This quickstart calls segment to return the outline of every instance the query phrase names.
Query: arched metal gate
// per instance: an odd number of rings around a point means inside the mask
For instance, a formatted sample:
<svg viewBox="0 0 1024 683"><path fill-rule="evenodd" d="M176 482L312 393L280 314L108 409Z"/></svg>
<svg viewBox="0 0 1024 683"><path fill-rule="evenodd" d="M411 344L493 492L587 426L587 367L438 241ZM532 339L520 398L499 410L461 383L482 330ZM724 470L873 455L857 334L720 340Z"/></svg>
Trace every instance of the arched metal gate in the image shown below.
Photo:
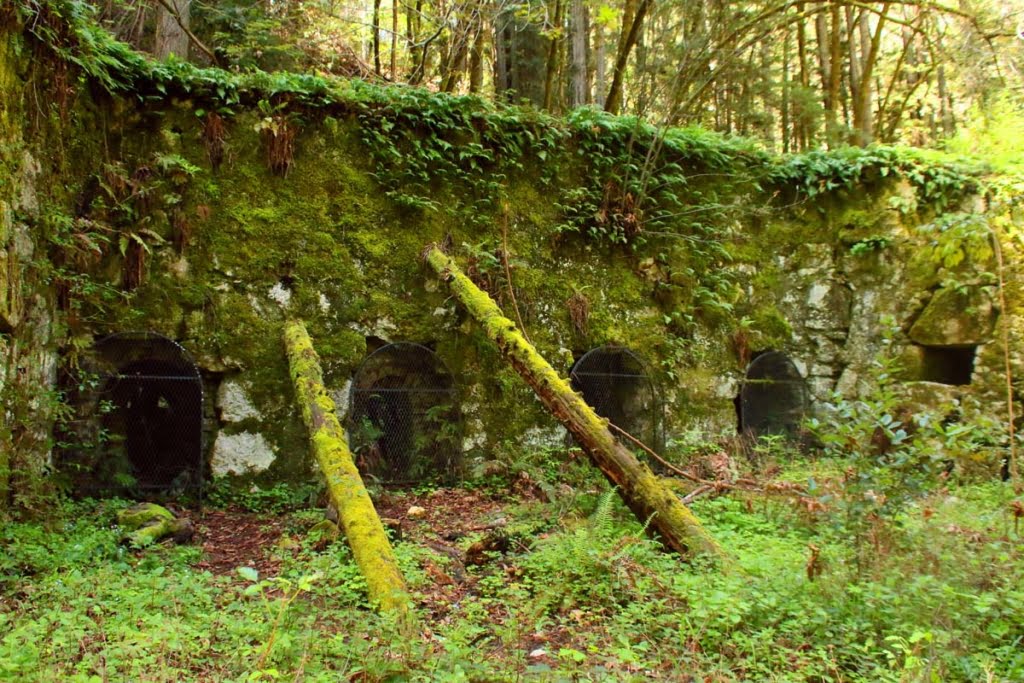
<svg viewBox="0 0 1024 683"><path fill-rule="evenodd" d="M740 394L739 406L740 410L739 418L740 432L755 437L772 434L796 436L807 410L809 398L806 382L795 365L783 352L771 351L757 356L749 365Z"/></svg>
<svg viewBox="0 0 1024 683"><path fill-rule="evenodd" d="M593 349L584 354L573 366L570 372L570 378L573 389L581 393L584 399L598 414L639 440L656 452L661 453L664 449L663 422L662 417L663 409L659 394L643 360L631 350L621 346L608 345ZM636 446L627 440L622 441L630 449Z"/></svg>
<svg viewBox="0 0 1024 683"><path fill-rule="evenodd" d="M202 452L203 386L199 371L190 354L177 342L153 332L128 332L109 335L96 342L79 375L79 391L75 400L82 413L65 462L74 474L80 492L137 495L152 492L174 495L190 492L199 497L204 473Z"/></svg>
<svg viewBox="0 0 1024 683"><path fill-rule="evenodd" d="M462 419L454 378L434 352L423 345L407 342L398 342L383 346L367 356L353 379L347 425L351 448L361 472L383 483L411 483L428 479L449 479L456 475L461 465Z"/></svg>

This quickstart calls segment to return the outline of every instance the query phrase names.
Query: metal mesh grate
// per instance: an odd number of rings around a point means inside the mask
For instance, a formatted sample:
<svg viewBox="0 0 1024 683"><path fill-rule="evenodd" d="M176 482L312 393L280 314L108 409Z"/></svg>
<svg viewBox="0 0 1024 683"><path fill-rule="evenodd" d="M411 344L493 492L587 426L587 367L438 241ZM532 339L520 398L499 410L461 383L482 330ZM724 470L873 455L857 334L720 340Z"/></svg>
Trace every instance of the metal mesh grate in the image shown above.
<svg viewBox="0 0 1024 683"><path fill-rule="evenodd" d="M645 364L635 353L625 347L615 346L604 346L590 350L577 361L570 372L572 386L597 413L642 442L657 453L664 452L664 438L662 430L662 407L658 393ZM630 441L621 438L623 444L632 449L636 447Z"/></svg>
<svg viewBox="0 0 1024 683"><path fill-rule="evenodd" d="M155 492L171 495L190 493L200 497L203 480L202 438L203 388L199 371L188 352L176 342L152 332L131 332L114 334L99 340L75 376L77 385L73 401L79 409L78 421L66 446L63 462L73 474L76 489L84 493L134 495Z"/></svg>
<svg viewBox="0 0 1024 683"><path fill-rule="evenodd" d="M383 483L410 483L432 478L449 479L457 475L461 462L462 422L455 382L445 366L429 348L415 343L401 342L386 345L370 354L359 369L352 383L347 429L352 450L362 473Z"/></svg>
<svg viewBox="0 0 1024 683"><path fill-rule="evenodd" d="M797 436L808 405L808 390L805 380L790 359L784 353L772 351L760 355L752 361L748 368L745 380L740 393L740 431L754 437L771 434Z"/></svg>

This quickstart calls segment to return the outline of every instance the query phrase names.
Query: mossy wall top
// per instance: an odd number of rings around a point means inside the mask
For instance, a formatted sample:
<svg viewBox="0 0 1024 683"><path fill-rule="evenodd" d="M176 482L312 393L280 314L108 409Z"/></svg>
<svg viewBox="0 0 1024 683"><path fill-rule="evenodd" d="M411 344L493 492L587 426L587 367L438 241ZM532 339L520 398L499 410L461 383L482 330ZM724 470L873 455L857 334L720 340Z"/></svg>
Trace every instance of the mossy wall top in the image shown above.
<svg viewBox="0 0 1024 683"><path fill-rule="evenodd" d="M44 5L39 21L29 24L29 40L57 69L38 66L22 88L61 85L60 96L44 104L32 141L36 154L55 157L38 184L42 207L32 223L51 302L66 330L59 336L69 364L95 335L124 330L150 329L181 341L194 355L219 395L212 450L214 471L285 478L307 472L309 462L280 342L282 324L289 316L306 320L331 388L342 391L371 346L403 339L431 347L457 378L468 423L466 447L477 454L556 443L562 438L528 391L425 268L421 257L428 243L445 243L474 280L492 295L556 368L566 371L585 350L608 343L628 346L646 359L665 400L669 435L735 431L734 399L751 355L770 349L787 351L821 400L833 390L866 391L886 327L895 326L895 347L912 363L916 348L907 334L937 293L955 285L991 302L991 232L971 201L984 190L981 171L911 151L883 148L775 159L749 143L694 130L657 130L639 121L581 109L564 120L462 97L293 75L234 75L179 63L153 64L98 32L74 2L57 16ZM996 310L983 304L966 313L987 325L976 363L977 387L956 389L992 401L1000 352L990 343Z"/></svg>

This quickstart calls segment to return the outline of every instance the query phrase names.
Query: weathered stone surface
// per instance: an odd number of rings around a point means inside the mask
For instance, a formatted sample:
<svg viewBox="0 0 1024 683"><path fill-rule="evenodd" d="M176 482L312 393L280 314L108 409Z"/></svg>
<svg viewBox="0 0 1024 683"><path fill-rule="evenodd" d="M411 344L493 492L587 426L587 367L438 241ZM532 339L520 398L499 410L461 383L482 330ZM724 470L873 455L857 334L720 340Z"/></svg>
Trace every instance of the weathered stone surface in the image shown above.
<svg viewBox="0 0 1024 683"><path fill-rule="evenodd" d="M916 343L928 346L964 346L981 344L991 340L995 323L996 313L991 296L983 287L972 287L962 290L947 287L936 292L910 328L908 336Z"/></svg>
<svg viewBox="0 0 1024 683"><path fill-rule="evenodd" d="M20 279L16 252L9 244L12 231L12 224L9 204L0 200L0 332L11 332L16 326L21 315L20 296Z"/></svg>
<svg viewBox="0 0 1024 683"><path fill-rule="evenodd" d="M257 473L268 469L277 456L262 434L247 432L235 434L227 434L222 431L217 436L210 459L211 471L214 476L234 475Z"/></svg>
<svg viewBox="0 0 1024 683"><path fill-rule="evenodd" d="M964 387L931 382L917 381L899 383L895 388L901 406L913 414L920 414L927 413L938 418L944 417L954 409L964 391Z"/></svg>
<svg viewBox="0 0 1024 683"><path fill-rule="evenodd" d="M261 413L253 404L249 397L248 388L243 382L237 379L228 379L221 383L217 394L216 405L221 421L228 423L237 423L249 419L257 420L262 419Z"/></svg>

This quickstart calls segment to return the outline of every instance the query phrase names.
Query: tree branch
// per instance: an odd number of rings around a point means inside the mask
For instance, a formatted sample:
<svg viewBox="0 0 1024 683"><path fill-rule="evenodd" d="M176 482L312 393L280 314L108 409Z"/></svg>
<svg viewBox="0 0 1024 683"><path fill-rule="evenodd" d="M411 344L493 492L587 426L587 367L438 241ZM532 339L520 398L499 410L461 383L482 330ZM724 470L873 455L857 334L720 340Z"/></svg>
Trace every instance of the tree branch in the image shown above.
<svg viewBox="0 0 1024 683"><path fill-rule="evenodd" d="M214 65L222 65L216 54L205 45L188 27L183 20L180 14L174 6L170 4L169 0L156 0L175 20L178 25L188 37L193 44L211 60Z"/></svg>

